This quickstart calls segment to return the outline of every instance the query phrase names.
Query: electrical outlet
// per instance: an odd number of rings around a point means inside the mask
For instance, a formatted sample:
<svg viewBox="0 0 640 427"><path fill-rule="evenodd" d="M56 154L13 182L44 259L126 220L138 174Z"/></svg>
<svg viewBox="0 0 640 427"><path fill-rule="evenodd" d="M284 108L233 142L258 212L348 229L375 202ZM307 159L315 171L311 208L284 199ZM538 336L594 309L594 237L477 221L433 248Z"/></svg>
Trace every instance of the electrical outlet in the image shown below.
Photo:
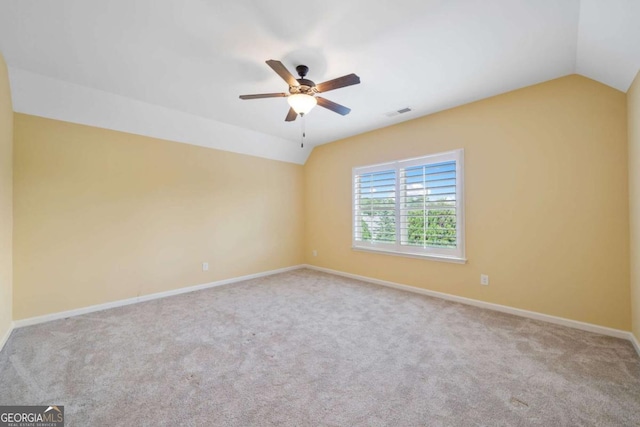
<svg viewBox="0 0 640 427"><path fill-rule="evenodd" d="M209 269L209 263L207 262L203 262L202 265L202 271L208 271Z"/></svg>
<svg viewBox="0 0 640 427"><path fill-rule="evenodd" d="M316 257L318 253L317 250L313 250L312 253L313 256Z"/></svg>
<svg viewBox="0 0 640 427"><path fill-rule="evenodd" d="M485 286L489 285L489 276L484 274L481 274L480 277L480 284Z"/></svg>

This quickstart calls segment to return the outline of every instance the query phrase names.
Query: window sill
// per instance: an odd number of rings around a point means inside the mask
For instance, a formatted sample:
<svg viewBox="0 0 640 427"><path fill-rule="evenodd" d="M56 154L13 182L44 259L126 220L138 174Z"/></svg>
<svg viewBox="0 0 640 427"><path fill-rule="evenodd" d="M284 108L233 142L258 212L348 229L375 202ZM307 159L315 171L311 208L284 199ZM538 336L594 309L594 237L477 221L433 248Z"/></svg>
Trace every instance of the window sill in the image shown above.
<svg viewBox="0 0 640 427"><path fill-rule="evenodd" d="M428 254L419 254L399 252L389 250L368 248L352 246L352 250L373 253L396 256L413 258L430 260L444 262L460 264L466 264L467 260L466 258L449 257L447 256Z"/></svg>

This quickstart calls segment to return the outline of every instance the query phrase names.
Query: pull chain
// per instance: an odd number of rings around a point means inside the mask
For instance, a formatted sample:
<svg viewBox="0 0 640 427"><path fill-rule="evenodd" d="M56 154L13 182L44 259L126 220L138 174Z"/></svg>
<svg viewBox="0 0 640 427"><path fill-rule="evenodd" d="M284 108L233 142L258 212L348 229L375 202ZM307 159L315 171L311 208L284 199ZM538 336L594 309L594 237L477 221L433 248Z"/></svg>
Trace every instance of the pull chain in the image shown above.
<svg viewBox="0 0 640 427"><path fill-rule="evenodd" d="M302 132L301 137L301 148L305 147L304 146L304 139L306 138L305 121L304 114L300 114L301 118L301 128Z"/></svg>

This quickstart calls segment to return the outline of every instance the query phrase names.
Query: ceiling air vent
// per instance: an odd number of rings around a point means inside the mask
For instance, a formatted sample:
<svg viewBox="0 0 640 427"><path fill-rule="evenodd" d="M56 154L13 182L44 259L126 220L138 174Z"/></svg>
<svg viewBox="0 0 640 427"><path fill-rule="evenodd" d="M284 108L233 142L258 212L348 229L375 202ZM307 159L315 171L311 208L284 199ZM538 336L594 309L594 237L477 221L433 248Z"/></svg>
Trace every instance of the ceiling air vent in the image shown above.
<svg viewBox="0 0 640 427"><path fill-rule="evenodd" d="M407 113L413 110L410 109L412 108L406 107L395 111L394 111L386 113L386 116L389 117L394 117L401 114Z"/></svg>

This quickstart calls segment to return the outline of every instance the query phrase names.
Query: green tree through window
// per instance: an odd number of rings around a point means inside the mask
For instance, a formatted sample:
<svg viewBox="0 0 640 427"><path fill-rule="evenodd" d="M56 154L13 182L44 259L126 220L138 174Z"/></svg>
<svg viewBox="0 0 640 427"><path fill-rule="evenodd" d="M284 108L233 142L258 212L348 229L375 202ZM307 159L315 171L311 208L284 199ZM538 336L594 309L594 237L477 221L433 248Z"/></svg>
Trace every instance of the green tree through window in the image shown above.
<svg viewBox="0 0 640 427"><path fill-rule="evenodd" d="M407 239L409 244L420 246L456 247L456 226L455 211L451 209L427 209L425 215L425 210L415 210L409 211Z"/></svg>

